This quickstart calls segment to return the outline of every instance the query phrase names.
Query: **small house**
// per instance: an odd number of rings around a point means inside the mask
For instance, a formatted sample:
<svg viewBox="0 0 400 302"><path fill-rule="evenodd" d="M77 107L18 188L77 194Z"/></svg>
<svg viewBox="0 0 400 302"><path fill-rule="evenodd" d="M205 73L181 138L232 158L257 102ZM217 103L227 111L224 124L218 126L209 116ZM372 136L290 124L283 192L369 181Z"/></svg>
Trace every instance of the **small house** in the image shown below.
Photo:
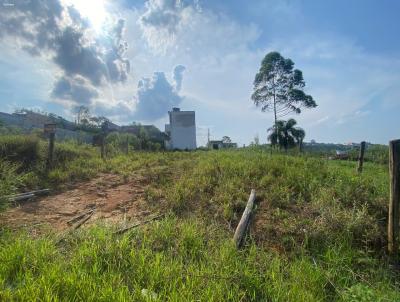
<svg viewBox="0 0 400 302"><path fill-rule="evenodd" d="M217 150L222 149L237 148L237 143L228 142L224 142L221 140L212 140L208 142L208 148L210 149Z"/></svg>

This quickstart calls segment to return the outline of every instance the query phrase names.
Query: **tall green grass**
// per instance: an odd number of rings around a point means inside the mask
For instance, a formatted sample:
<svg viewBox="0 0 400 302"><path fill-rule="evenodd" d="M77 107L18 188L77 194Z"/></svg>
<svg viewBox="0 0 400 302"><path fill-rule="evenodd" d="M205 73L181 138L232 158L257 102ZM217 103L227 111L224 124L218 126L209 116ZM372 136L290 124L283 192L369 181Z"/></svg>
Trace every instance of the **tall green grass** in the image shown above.
<svg viewBox="0 0 400 302"><path fill-rule="evenodd" d="M5 301L189 301L397 301L400 296L394 285L396 279L373 259L366 267L364 256L340 242L315 259L304 254L290 260L261 248L250 242L246 249L238 251L231 242L230 234L220 229L218 225L199 219L181 220L172 216L143 228L134 230L122 236L112 234L112 229L99 226L71 234L58 243L53 235L34 240L22 234L17 237L6 232L1 235L0 256L0 300Z"/></svg>
<svg viewBox="0 0 400 302"><path fill-rule="evenodd" d="M191 169L187 169L165 188L165 194L171 208L178 214L197 212L201 215L216 216L234 226L237 222L243 210L251 188L256 189L260 208L267 212L268 219L276 225L265 224L264 234L257 234L262 240L279 241L279 245L286 249L298 246L302 241L317 249L333 243L339 238L347 238L355 245L380 252L384 244L388 194L388 174L383 166L367 163L362 175L357 174L355 163L322 160L317 158L281 155L273 155L260 151L229 151L204 153L200 156Z"/></svg>
<svg viewBox="0 0 400 302"><path fill-rule="evenodd" d="M39 160L40 153L39 148L39 140L37 137L30 135L0 135L0 158L8 161L15 162L19 164L27 166L33 164L37 160Z"/></svg>
<svg viewBox="0 0 400 302"><path fill-rule="evenodd" d="M272 154L260 148L224 151L170 152L131 152L127 155L117 152L106 160L101 160L97 149L90 146L65 143L56 145L54 169L47 173L44 169L46 142L38 140L38 156L33 165L25 166L5 156L0 160L0 194L10 194L25 188L44 185L59 188L66 183L90 178L101 172L122 174L126 178L140 176L144 179L145 197L150 207L171 214L164 220L132 231L122 236L112 235L113 228L100 225L68 235L60 242L55 234L48 233L33 240L27 233L15 234L2 230L0 236L0 300L35 301L186 301L400 301L399 280L389 267L385 252L388 190L388 175L386 166L366 161L363 174L356 173L356 163L349 161L330 161L310 155L286 154ZM232 231L239 219L252 188L257 190L257 202L253 225L243 250L237 251L231 243Z"/></svg>
<svg viewBox="0 0 400 302"><path fill-rule="evenodd" d="M88 145L79 145L73 142L56 143L54 153L54 158L53 167L49 172L46 168L46 162L48 154L48 142L33 135L1 135L0 140L0 208L3 209L7 206L7 200L3 197L11 194L48 187L52 189L57 189L65 183L73 181L80 181L94 176L100 171L103 164L96 149Z"/></svg>

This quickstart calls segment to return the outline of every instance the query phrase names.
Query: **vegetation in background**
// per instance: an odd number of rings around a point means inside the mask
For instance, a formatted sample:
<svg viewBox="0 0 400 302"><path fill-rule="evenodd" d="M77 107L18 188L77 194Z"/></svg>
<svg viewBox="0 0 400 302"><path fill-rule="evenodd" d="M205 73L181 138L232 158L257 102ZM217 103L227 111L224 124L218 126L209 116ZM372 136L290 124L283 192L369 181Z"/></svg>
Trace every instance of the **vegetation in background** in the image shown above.
<svg viewBox="0 0 400 302"><path fill-rule="evenodd" d="M15 126L6 125L1 119L0 122L0 135L10 135L21 134L22 132L20 128Z"/></svg>
<svg viewBox="0 0 400 302"><path fill-rule="evenodd" d="M298 123L293 119L289 119L288 121L278 120L274 126L268 129L269 134L268 139L271 143L273 147L277 145L282 148L286 151L291 148L298 146L301 151L301 146L305 136L305 131L299 127L294 126Z"/></svg>
<svg viewBox="0 0 400 302"><path fill-rule="evenodd" d="M327 158L330 156L334 156L336 150L344 151L348 152L349 156L349 160L353 161L358 160L359 152L359 146L336 144L308 143L304 145L304 151L310 156L318 156L323 158ZM371 144L367 144L365 156L364 161L388 165L388 159L389 149L387 145Z"/></svg>

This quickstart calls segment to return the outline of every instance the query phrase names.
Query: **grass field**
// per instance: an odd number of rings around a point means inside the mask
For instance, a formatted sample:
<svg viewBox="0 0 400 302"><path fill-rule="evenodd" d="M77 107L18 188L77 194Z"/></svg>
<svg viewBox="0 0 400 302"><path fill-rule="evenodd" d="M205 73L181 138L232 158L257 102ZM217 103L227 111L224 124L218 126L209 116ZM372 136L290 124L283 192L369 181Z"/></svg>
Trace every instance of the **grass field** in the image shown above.
<svg viewBox="0 0 400 302"><path fill-rule="evenodd" d="M25 139L24 146L31 146L36 153L20 150L21 154L36 154L22 162L21 157L3 148L0 163L1 177L0 194L5 195L21 190L49 186L57 190L65 190L66 183L88 179L101 172L116 173L124 177L138 172L149 181L145 191L149 208L164 212L167 216L160 221L134 229L123 235L112 234L116 227L100 224L65 234L60 241L60 235L49 231L39 237L32 237L26 232L15 233L3 227L0 239L0 300L9 301L400 301L398 274L391 270L385 253L388 192L388 174L386 165L367 162L362 175L356 173L356 163L351 161L331 161L311 155L271 153L260 148L225 151L167 152L132 152L128 155L116 154L103 162L95 148L70 143L56 145L56 164L53 171L46 173L44 169L45 143L31 138L14 137L7 142L19 145L18 140ZM237 251L230 240L252 187L257 191L257 205L249 236L243 249Z"/></svg>

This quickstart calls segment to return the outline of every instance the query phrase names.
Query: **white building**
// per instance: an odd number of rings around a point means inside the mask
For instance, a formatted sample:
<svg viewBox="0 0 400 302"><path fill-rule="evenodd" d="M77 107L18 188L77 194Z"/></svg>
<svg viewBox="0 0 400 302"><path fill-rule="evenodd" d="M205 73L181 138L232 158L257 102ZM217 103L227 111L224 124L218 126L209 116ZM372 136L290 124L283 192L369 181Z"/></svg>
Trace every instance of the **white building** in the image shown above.
<svg viewBox="0 0 400 302"><path fill-rule="evenodd" d="M184 150L186 149L191 150L196 149L196 136L195 111L182 111L178 108L173 108L173 110L169 112L169 124L165 124L165 131L169 138L165 143L167 149L179 149Z"/></svg>

